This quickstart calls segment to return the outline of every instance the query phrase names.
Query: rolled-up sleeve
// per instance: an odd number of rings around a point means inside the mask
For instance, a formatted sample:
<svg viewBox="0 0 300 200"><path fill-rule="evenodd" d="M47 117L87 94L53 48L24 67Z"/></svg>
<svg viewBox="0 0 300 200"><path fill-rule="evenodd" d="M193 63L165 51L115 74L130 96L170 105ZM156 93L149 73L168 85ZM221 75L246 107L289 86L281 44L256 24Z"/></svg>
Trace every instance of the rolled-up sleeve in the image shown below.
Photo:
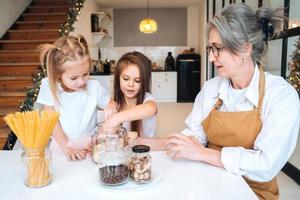
<svg viewBox="0 0 300 200"><path fill-rule="evenodd" d="M203 119L204 113L203 103L205 86L204 86L202 90L198 94L196 97L193 107L192 111L188 116L185 121L186 127L181 133L185 135L192 135L198 138L200 142L204 145L206 145L207 141L206 135L204 133L201 123Z"/></svg>

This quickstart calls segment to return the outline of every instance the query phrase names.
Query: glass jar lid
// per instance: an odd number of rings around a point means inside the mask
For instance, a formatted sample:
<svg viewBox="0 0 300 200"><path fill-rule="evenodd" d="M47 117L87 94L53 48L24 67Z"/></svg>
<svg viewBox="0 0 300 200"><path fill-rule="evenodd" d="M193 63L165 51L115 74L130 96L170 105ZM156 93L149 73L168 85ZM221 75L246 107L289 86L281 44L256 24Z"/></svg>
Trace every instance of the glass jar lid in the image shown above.
<svg viewBox="0 0 300 200"><path fill-rule="evenodd" d="M146 145L136 145L132 147L132 151L135 153L145 153L150 151L150 147Z"/></svg>

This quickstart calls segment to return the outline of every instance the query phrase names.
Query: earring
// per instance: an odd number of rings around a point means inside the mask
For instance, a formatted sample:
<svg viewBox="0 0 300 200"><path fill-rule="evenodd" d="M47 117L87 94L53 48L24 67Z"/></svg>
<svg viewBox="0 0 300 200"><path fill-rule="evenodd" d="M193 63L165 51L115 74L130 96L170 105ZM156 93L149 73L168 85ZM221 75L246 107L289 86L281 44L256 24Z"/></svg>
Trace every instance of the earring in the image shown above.
<svg viewBox="0 0 300 200"><path fill-rule="evenodd" d="M245 63L246 59L247 58L243 57L243 63Z"/></svg>

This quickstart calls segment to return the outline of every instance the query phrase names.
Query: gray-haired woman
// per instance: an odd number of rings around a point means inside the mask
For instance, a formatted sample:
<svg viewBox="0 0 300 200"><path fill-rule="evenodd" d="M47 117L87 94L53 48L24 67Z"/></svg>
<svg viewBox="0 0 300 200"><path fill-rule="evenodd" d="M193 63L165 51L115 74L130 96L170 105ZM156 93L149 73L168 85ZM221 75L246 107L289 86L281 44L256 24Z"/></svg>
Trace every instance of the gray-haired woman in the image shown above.
<svg viewBox="0 0 300 200"><path fill-rule="evenodd" d="M221 13L208 23L208 44L207 49L209 60L213 62L218 72L218 76L206 82L201 91L196 98L194 106L192 111L186 120L187 128L180 133L171 135L166 142L167 153L174 159L184 158L208 163L225 169L231 172L242 176L260 199L278 199L279 195L277 182L275 177L290 157L295 147L299 129L300 113L299 98L295 89L282 78L263 72L263 68L259 61L265 52L268 37L274 30L274 12L266 8L260 8L255 12L244 3L230 4Z"/></svg>

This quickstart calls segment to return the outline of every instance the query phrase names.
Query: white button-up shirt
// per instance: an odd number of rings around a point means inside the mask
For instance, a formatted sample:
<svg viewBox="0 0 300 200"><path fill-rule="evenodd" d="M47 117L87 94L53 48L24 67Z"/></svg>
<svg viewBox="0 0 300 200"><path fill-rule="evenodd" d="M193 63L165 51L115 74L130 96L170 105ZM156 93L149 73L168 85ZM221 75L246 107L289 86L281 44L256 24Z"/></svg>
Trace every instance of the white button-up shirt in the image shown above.
<svg viewBox="0 0 300 200"><path fill-rule="evenodd" d="M243 175L251 180L263 182L271 180L281 169L288 160L296 146L300 120L300 108L299 97L295 89L281 77L272 75L265 72L265 93L262 106L262 113L261 117L262 123L262 128L255 141L253 149L246 149L242 147L224 147L221 152L221 160L226 170L239 175ZM181 132L187 135L193 135L199 138L200 142L205 145L207 142L207 138L202 127L201 123L209 114L216 102L218 98L222 99L223 103L219 110L224 112L233 111L237 112L250 110L258 106L259 94L258 83L259 85L259 71L256 65L253 77L242 99L236 104L234 108L229 108L228 97L228 92L230 85L230 80L226 78L216 77L206 82L200 93L196 97L192 111L185 121L187 128Z"/></svg>

